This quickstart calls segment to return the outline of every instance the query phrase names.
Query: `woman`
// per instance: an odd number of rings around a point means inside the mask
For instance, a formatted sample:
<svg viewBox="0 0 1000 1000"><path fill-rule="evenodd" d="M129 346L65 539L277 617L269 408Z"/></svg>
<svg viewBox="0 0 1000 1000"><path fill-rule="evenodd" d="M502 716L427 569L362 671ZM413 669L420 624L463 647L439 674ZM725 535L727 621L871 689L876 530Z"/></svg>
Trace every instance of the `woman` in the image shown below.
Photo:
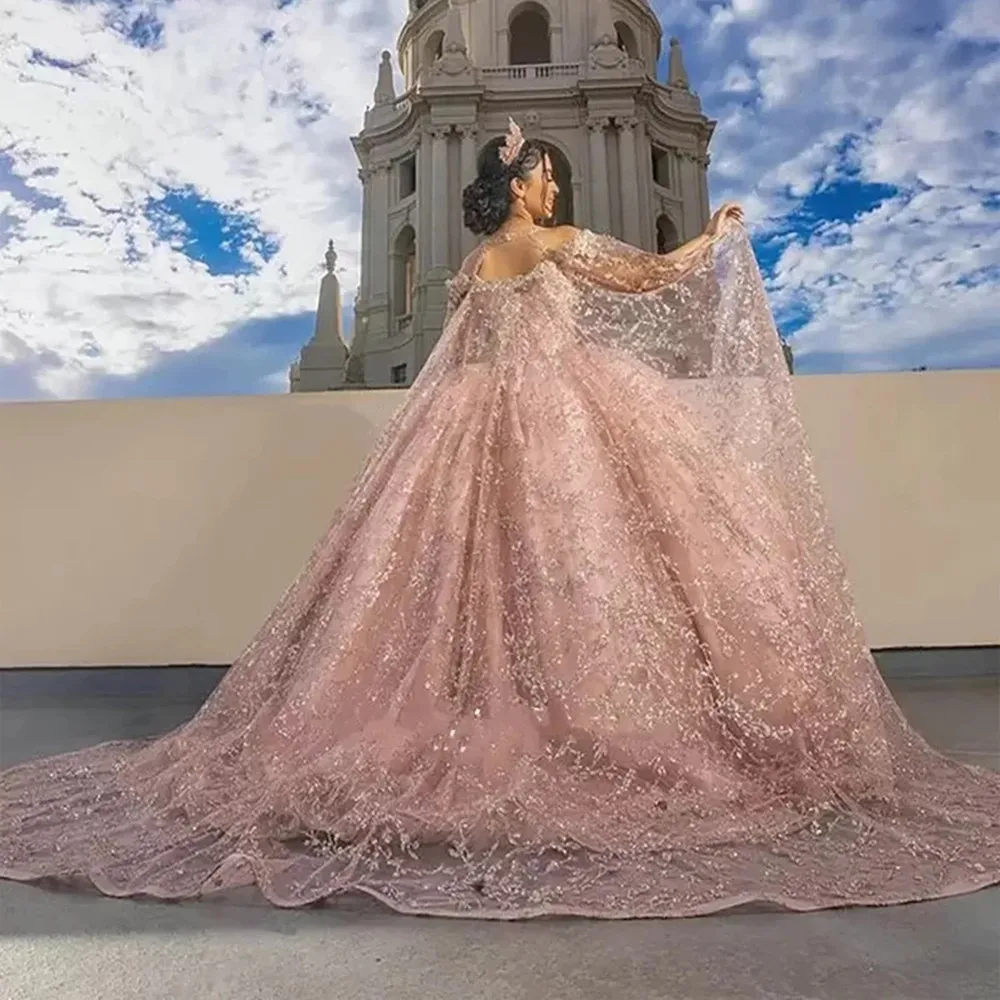
<svg viewBox="0 0 1000 1000"><path fill-rule="evenodd" d="M360 890L404 912L507 918L559 913L607 917L690 916L757 900L800 910L935 898L1000 882L1000 775L945 759L908 727L879 677L865 642L819 494L756 264L736 206L720 209L705 234L667 257L652 255L592 232L547 226L558 192L547 156L513 126L487 149L464 199L466 224L486 237L453 280L443 337L304 570L193 720L156 740L111 743L13 768L0 775L0 875L90 882L106 894L190 898L253 883L277 906L295 906Z"/></svg>

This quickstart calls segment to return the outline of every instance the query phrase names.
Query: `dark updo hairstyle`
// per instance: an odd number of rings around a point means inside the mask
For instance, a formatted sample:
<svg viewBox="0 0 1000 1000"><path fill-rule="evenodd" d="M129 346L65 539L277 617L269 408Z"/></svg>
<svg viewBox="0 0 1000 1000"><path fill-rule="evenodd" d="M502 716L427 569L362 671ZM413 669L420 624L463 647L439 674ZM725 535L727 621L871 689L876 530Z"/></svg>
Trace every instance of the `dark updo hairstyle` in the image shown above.
<svg viewBox="0 0 1000 1000"><path fill-rule="evenodd" d="M506 138L502 136L490 141L479 154L476 179L463 190L463 214L465 226L476 235L495 233L507 219L513 198L510 185L515 178L526 180L534 168L543 161L546 152L543 146L526 138L518 156L509 167L500 159L500 150Z"/></svg>

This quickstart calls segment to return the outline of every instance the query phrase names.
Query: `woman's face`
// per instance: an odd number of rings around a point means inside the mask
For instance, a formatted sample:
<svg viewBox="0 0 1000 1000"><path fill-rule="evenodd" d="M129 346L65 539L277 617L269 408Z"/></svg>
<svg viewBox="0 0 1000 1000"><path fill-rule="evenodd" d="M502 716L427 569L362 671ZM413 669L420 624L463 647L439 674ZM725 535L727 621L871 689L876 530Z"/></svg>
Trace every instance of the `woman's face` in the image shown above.
<svg viewBox="0 0 1000 1000"><path fill-rule="evenodd" d="M519 194L523 200L524 208L534 221L543 222L551 220L554 215L559 187L555 180L551 161L547 153L540 162L533 168L526 179L515 181L515 194Z"/></svg>

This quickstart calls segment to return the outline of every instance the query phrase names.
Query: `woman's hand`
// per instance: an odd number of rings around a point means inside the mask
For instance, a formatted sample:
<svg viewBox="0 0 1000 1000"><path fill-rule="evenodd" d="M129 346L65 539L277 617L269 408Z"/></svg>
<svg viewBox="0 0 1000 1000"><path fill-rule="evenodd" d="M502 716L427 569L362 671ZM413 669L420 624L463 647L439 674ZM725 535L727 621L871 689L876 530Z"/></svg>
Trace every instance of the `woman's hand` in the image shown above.
<svg viewBox="0 0 1000 1000"><path fill-rule="evenodd" d="M731 219L736 222L742 225L744 222L744 215L742 207L737 202L726 202L718 209L712 217L706 229L706 234L710 236L714 236L718 234L726 222Z"/></svg>

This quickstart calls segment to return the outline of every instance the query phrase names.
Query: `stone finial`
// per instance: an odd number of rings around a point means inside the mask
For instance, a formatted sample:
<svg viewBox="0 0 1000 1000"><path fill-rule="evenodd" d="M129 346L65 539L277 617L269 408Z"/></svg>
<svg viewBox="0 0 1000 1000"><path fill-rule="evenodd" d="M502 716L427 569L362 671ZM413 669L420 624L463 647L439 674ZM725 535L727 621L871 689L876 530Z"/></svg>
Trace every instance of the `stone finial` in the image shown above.
<svg viewBox="0 0 1000 1000"><path fill-rule="evenodd" d="M628 56L618 43L618 33L615 27L609 0L598 0L593 27L593 39L590 49L590 63L593 68L607 70L619 69L626 65Z"/></svg>
<svg viewBox="0 0 1000 1000"><path fill-rule="evenodd" d="M341 293L339 280L335 272L338 257L331 239L325 255L326 272L321 281L320 292L313 343L339 346L343 344L343 335L341 309Z"/></svg>
<svg viewBox="0 0 1000 1000"><path fill-rule="evenodd" d="M449 77L467 76L473 72L463 28L461 13L454 0L450 0L445 23L445 29L441 57L433 63L430 69L431 75L443 75Z"/></svg>
<svg viewBox="0 0 1000 1000"><path fill-rule="evenodd" d="M458 53L467 56L468 52L462 24L461 14L454 0L450 0L446 19L445 34L443 44L443 54Z"/></svg>
<svg viewBox="0 0 1000 1000"><path fill-rule="evenodd" d="M668 84L683 89L689 89L688 78L684 64L680 40L674 36L670 41L669 63L668 70Z"/></svg>
<svg viewBox="0 0 1000 1000"><path fill-rule="evenodd" d="M393 70L391 56L389 50L384 50L381 55L381 59L378 69L377 83L374 94L375 106L394 103L396 96L394 87Z"/></svg>
<svg viewBox="0 0 1000 1000"><path fill-rule="evenodd" d="M617 46L617 31L614 25L612 14L608 0L599 0L594 18L592 41L594 45L609 44Z"/></svg>
<svg viewBox="0 0 1000 1000"><path fill-rule="evenodd" d="M289 384L291 392L314 391L327 391L343 384L348 358L348 350L343 335L340 283L336 275L337 254L331 239L325 255L326 272L320 282L320 291L313 336L301 350L299 359L290 367Z"/></svg>

